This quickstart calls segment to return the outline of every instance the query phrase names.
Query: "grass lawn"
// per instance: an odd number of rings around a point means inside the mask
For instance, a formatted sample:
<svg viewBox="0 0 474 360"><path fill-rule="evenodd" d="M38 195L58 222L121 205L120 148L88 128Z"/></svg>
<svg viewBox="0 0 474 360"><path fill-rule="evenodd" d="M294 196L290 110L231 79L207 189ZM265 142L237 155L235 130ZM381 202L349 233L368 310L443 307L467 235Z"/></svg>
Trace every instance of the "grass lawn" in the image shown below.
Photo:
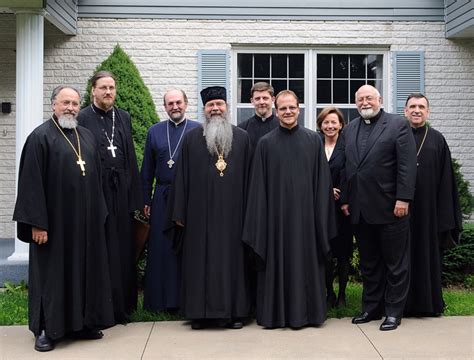
<svg viewBox="0 0 474 360"><path fill-rule="evenodd" d="M4 291L0 292L0 325L26 325L28 321L27 312L28 301L26 290L22 290ZM450 289L444 289L444 298L447 305L444 316L474 316L474 291L467 289L448 288ZM361 301L362 285L350 283L347 288L346 294L347 306L342 308L331 309L328 313L328 318L337 318L350 317L359 313L361 309ZM143 310L143 297L139 296L139 308L132 316L132 322L181 320L178 315L173 315L165 313L157 314Z"/></svg>

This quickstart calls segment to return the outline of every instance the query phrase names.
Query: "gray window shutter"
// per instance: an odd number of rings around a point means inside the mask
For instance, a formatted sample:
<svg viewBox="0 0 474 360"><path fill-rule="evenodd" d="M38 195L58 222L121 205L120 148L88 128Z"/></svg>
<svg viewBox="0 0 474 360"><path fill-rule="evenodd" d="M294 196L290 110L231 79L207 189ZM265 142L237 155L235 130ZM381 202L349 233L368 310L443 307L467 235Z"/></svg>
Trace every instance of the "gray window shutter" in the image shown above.
<svg viewBox="0 0 474 360"><path fill-rule="evenodd" d="M399 51L397 52L393 52L393 89L394 109L396 113L403 115L405 103L407 98L410 93L417 92L424 93L424 52L406 51Z"/></svg>
<svg viewBox="0 0 474 360"><path fill-rule="evenodd" d="M229 51L223 50L200 50L198 53L198 96L199 100L198 111L198 118L200 122L204 120L202 109L203 105L200 96L200 91L205 88L211 86L224 86L227 90L227 99L230 104L229 71L230 56Z"/></svg>

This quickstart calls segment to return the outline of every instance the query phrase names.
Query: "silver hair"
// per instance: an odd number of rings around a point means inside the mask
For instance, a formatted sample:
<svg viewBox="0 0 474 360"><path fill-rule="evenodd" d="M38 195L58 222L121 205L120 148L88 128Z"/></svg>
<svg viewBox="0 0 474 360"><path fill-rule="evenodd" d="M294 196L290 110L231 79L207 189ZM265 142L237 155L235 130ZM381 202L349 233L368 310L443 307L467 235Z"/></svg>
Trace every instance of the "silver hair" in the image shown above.
<svg viewBox="0 0 474 360"><path fill-rule="evenodd" d="M53 105L55 100L56 100L58 93L64 89L71 89L77 93L80 99L81 97L80 92L74 87L66 85L60 85L53 89L51 96L51 105Z"/></svg>
<svg viewBox="0 0 474 360"><path fill-rule="evenodd" d="M374 86L367 84L362 86L368 86L372 87L375 92L377 97L381 97L381 95L377 88L374 87ZM355 100L357 103L357 95L359 90L357 90L355 94Z"/></svg>
<svg viewBox="0 0 474 360"><path fill-rule="evenodd" d="M218 155L218 152L223 152L224 156L228 156L232 148L232 142L233 138L232 125L229 118L229 114L230 113L226 112L222 115L217 115L206 117L206 120L203 124L204 135L206 140L207 148L211 155Z"/></svg>

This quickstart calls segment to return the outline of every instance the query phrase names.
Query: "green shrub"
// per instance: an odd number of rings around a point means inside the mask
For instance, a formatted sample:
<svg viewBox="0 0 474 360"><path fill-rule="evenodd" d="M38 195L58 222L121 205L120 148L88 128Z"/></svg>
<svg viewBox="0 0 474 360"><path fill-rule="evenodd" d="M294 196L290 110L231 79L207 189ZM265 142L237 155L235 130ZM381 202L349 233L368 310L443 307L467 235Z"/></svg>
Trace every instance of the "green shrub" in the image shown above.
<svg viewBox="0 0 474 360"><path fill-rule="evenodd" d="M465 223L464 226L459 245L445 252L443 259L443 272L442 277L444 285L463 285L467 287L472 287L474 268L474 224Z"/></svg>
<svg viewBox="0 0 474 360"><path fill-rule="evenodd" d="M465 218L469 218L474 208L474 196L470 193L469 188L469 181L465 180L460 170L461 166L457 160L453 158L453 167L457 185L458 186L459 196L461 211Z"/></svg>
<svg viewBox="0 0 474 360"><path fill-rule="evenodd" d="M142 162L147 132L150 126L159 121L159 118L156 112L156 108L150 93L143 81L138 70L128 55L124 52L122 48L117 44L109 57L96 68L94 72L105 70L112 72L116 78L116 83L117 93L115 105L120 108L128 112L131 116L132 122L133 136L139 167ZM86 95L84 96L83 107L88 106L91 101L91 84L89 80L87 87Z"/></svg>

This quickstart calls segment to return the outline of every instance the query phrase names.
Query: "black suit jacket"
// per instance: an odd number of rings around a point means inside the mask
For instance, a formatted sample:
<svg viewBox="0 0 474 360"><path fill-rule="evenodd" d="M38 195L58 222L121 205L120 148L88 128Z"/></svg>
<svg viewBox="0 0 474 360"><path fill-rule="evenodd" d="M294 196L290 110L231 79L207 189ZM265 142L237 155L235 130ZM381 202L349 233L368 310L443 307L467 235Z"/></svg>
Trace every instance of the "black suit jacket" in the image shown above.
<svg viewBox="0 0 474 360"><path fill-rule="evenodd" d="M345 146L345 167L341 174L341 204L349 204L351 223L359 224L361 214L368 224L384 224L393 223L399 220L393 213L396 200L411 201L414 196L416 176L416 147L408 121L398 115L386 113L381 110L381 114L367 141L366 147L363 153L359 154L357 141L359 127L362 120L361 116L353 120L344 128L341 136Z"/></svg>
<svg viewBox="0 0 474 360"><path fill-rule="evenodd" d="M341 171L343 170L345 161L344 144L340 136L339 136L333 151L330 158L328 162L330 169L333 187L340 189L341 181ZM325 142L325 138L323 133L320 133L321 138L324 146Z"/></svg>

